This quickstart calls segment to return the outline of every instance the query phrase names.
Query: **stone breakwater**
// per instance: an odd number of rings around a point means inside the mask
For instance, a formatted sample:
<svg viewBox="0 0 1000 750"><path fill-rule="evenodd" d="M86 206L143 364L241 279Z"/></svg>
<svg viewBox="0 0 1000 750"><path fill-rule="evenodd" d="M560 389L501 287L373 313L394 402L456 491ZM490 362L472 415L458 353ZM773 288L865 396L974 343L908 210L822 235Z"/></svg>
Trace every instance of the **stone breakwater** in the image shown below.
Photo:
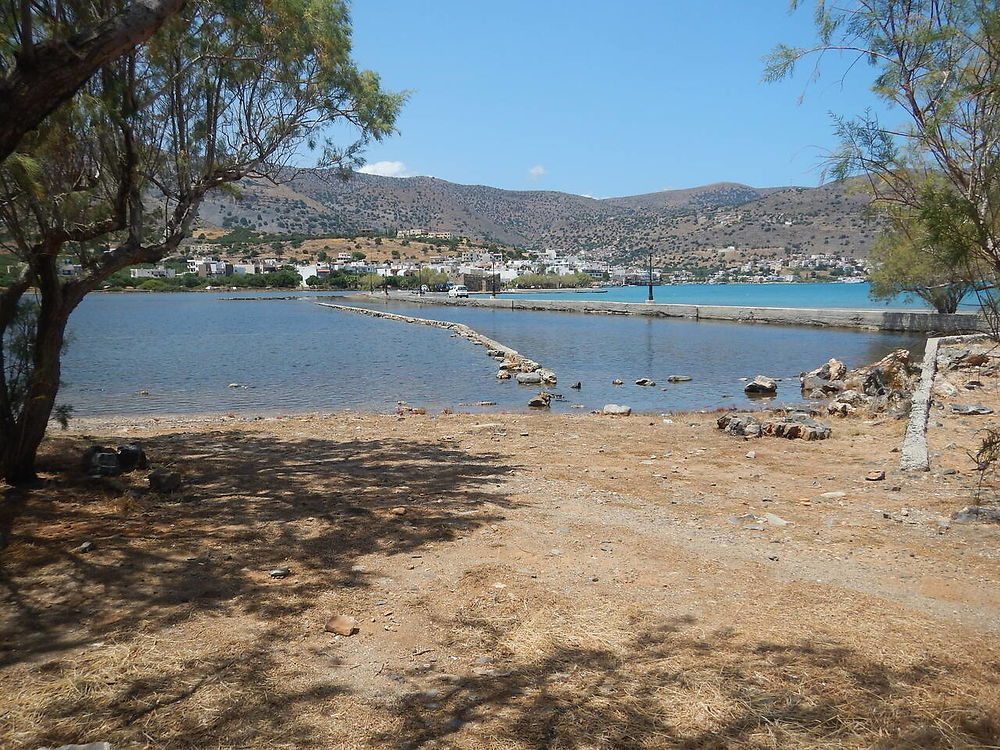
<svg viewBox="0 0 1000 750"><path fill-rule="evenodd" d="M317 305L338 310L406 323L432 326L450 331L456 335L486 348L488 355L503 363L500 371L515 371L521 373L547 372L536 362L522 355L514 349L492 339L464 324L446 321L433 320L369 309L323 302L316 302ZM539 382L545 379L540 375Z"/></svg>
<svg viewBox="0 0 1000 750"><path fill-rule="evenodd" d="M744 306L617 302L585 300L506 298L451 298L432 295L395 295L380 299L410 303L495 308L502 309L664 317L823 327L832 327L882 331L923 333L932 332L955 334L982 331L982 323L977 313L942 314L930 311L912 310L868 310L823 308L748 307Z"/></svg>

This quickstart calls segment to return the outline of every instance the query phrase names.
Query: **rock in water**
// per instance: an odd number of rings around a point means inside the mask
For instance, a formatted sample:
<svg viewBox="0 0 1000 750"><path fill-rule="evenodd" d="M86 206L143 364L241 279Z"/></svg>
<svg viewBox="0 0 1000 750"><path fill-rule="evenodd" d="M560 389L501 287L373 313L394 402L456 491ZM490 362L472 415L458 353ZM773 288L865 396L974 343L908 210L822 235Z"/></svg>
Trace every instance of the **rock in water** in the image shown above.
<svg viewBox="0 0 1000 750"><path fill-rule="evenodd" d="M654 386L657 384L650 379L646 378L641 378L637 380L636 379L635 384L639 386Z"/></svg>
<svg viewBox="0 0 1000 750"><path fill-rule="evenodd" d="M537 385L542 383L542 376L537 372L520 372L516 374L515 379L519 384L530 385Z"/></svg>
<svg viewBox="0 0 1000 750"><path fill-rule="evenodd" d="M667 382L674 383L687 382L692 380L692 376L682 375L671 375L666 378Z"/></svg>
<svg viewBox="0 0 1000 750"><path fill-rule="evenodd" d="M554 371L543 368L540 368L536 371L544 384L553 384L557 383L557 377Z"/></svg>
<svg viewBox="0 0 1000 750"><path fill-rule="evenodd" d="M570 386L571 390L572 389L580 390L582 387L582 383L578 381Z"/></svg>
<svg viewBox="0 0 1000 750"><path fill-rule="evenodd" d="M529 407L540 408L550 408L551 394L544 392L540 392L537 396L533 397L528 403Z"/></svg>
<svg viewBox="0 0 1000 750"><path fill-rule="evenodd" d="M744 387L745 393L750 396L772 396L776 395L777 389L777 384L775 380L766 376L758 375Z"/></svg>
<svg viewBox="0 0 1000 750"><path fill-rule="evenodd" d="M325 626L325 630L332 633L343 636L350 636L358 631L358 627L356 618L346 615L341 614L333 617L328 620Z"/></svg>

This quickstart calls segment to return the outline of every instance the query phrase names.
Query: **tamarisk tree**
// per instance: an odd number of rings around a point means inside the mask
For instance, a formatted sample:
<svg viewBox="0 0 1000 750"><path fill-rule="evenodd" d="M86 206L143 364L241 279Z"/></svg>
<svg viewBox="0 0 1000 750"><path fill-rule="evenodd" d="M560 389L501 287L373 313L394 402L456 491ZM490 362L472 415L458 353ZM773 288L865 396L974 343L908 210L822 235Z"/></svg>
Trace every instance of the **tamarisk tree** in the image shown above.
<svg viewBox="0 0 1000 750"><path fill-rule="evenodd" d="M818 0L815 15L819 42L811 48L777 47L769 57L765 78L775 80L787 77L801 60L846 54L852 65L859 62L873 66L876 73L872 90L890 106L891 116L901 121L888 124L870 111L854 119L835 117L835 125L842 146L830 157L833 177L863 176L876 204L885 211L897 252L927 254L922 267L944 271L936 280L944 285L966 274L987 274L986 286L1000 277L1000 8L994 0L852 0L836 3Z"/></svg>
<svg viewBox="0 0 1000 750"><path fill-rule="evenodd" d="M6 0L0 20L3 36L7 41L0 53L0 160L10 154L24 135L36 127L61 104L71 98L99 67L141 44L184 7L186 0L137 0L121 8L108 3L50 2L46 0Z"/></svg>
<svg viewBox="0 0 1000 750"><path fill-rule="evenodd" d="M17 147L0 166L0 212L5 250L24 263L25 272L0 295L0 473L11 484L35 478L35 456L52 411L60 377L60 357L68 318L80 301L113 273L133 264L155 262L174 250L189 231L205 196L247 178L281 180L294 173L290 165L312 152L315 165L345 172L359 165L362 146L391 133L403 97L383 91L376 73L359 70L350 57L350 25L345 6L336 0L191 0L145 43L101 66L75 96L52 112L40 127L23 135ZM351 127L353 142L339 149L325 134L337 122ZM59 269L67 259L83 267L80 276L63 278ZM25 306L33 308L33 325L24 327Z"/></svg>

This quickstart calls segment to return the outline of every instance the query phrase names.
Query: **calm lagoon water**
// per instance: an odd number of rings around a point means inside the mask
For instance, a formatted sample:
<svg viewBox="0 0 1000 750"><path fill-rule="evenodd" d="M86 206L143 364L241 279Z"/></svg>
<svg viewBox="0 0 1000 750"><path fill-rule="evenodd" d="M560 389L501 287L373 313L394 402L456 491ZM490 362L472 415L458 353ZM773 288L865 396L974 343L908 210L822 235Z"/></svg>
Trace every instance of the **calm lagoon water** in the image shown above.
<svg viewBox="0 0 1000 750"><path fill-rule="evenodd" d="M799 284L699 284L654 286L654 301L662 303L780 307L805 307L864 309L929 309L920 298L901 295L884 302L874 301L869 297L869 283L848 284L838 283L803 283ZM587 290L573 291L543 291L506 296L570 299L592 299L606 301L645 302L649 289L644 286L607 287L605 293ZM973 294L963 304L969 310L975 309L977 302Z"/></svg>
<svg viewBox="0 0 1000 750"><path fill-rule="evenodd" d="M327 411L345 409L391 412L400 400L435 411L448 406L459 411L522 410L535 389L495 380L496 364L479 348L440 329L409 325L319 307L308 300L228 301L234 293L91 294L72 316L60 401L74 405L77 415L221 412ZM432 307L391 302L390 311L465 323L555 370L566 402L554 402L554 411L570 411L573 403L592 410L612 401L655 412L749 404L739 379L760 374L791 378L836 356L852 366L869 362L900 346L922 351L921 337L837 330L577 314ZM780 385L779 400L797 400L797 382ZM668 374L691 375L693 382L671 385L664 382ZM632 385L641 376L659 383L651 389ZM496 401L496 407L468 406L477 401ZM584 384L580 392L568 388L575 380ZM610 385L616 377L627 383L622 388Z"/></svg>

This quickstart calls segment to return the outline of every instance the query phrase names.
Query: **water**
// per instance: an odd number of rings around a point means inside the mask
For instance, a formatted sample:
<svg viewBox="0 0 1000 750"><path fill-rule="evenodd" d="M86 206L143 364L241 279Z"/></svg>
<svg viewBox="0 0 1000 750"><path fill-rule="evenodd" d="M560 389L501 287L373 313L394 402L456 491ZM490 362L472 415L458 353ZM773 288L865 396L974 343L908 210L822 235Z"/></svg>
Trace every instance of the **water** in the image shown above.
<svg viewBox="0 0 1000 750"><path fill-rule="evenodd" d="M73 404L77 415L224 412L327 411L347 408L389 413L400 400L435 411L448 406L458 411L524 410L535 389L495 380L496 365L483 350L440 329L405 324L322 308L304 300L222 301L234 294L91 294L72 316L59 403ZM834 356L853 366L869 362L900 346L922 352L923 338L877 333L669 319L435 307L393 303L389 311L465 323L557 371L564 402L555 402L553 411L571 411L572 403L594 410L611 401L654 412L733 405L748 406L739 378L763 374L790 379ZM797 382L780 384L779 398L797 400ZM694 381L670 386L664 381L668 374L691 375ZM651 389L632 385L640 377L650 377L659 384ZM468 403L493 400L497 406L473 407ZM575 380L584 383L580 392L568 388ZM610 385L615 377L626 381L624 388Z"/></svg>
<svg viewBox="0 0 1000 750"><path fill-rule="evenodd" d="M929 309L928 305L915 296L900 295L885 302L872 300L869 295L870 284L817 283L813 284L704 284L653 286L654 300L660 303L778 307L805 307L863 309ZM508 296L550 299L591 299L605 301L646 302L649 287L643 286L607 287L604 293L589 290L571 291L541 291ZM974 294L963 303L963 309L973 310L978 306Z"/></svg>

